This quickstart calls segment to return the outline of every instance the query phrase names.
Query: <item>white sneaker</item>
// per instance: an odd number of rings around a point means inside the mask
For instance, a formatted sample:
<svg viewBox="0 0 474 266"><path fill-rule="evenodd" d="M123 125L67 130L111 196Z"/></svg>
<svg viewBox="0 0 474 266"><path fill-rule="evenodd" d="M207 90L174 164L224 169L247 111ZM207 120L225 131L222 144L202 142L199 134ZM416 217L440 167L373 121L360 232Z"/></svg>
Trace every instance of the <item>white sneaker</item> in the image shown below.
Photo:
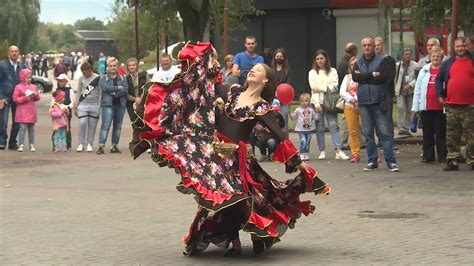
<svg viewBox="0 0 474 266"><path fill-rule="evenodd" d="M92 152L93 150L93 148L91 144L88 144L86 150L88 152Z"/></svg>
<svg viewBox="0 0 474 266"><path fill-rule="evenodd" d="M304 157L303 161L307 161L311 158L309 158L309 154L307 153L306 153L302 155L304 156Z"/></svg>
<svg viewBox="0 0 474 266"><path fill-rule="evenodd" d="M325 151L321 151L319 156L318 159L320 160L324 160L326 158L325 153Z"/></svg>
<svg viewBox="0 0 474 266"><path fill-rule="evenodd" d="M82 144L79 144L76 150L78 152L82 152L84 148Z"/></svg>
<svg viewBox="0 0 474 266"><path fill-rule="evenodd" d="M350 159L342 150L338 152L337 151L335 158L337 160L348 160Z"/></svg>
<svg viewBox="0 0 474 266"><path fill-rule="evenodd" d="M19 152L23 152L24 150L24 144L19 145L19 148L16 150Z"/></svg>
<svg viewBox="0 0 474 266"><path fill-rule="evenodd" d="M30 151L32 152L36 152L36 150L33 144L31 144L30 147Z"/></svg>
<svg viewBox="0 0 474 266"><path fill-rule="evenodd" d="M147 149L146 153L147 152L149 154L151 154L151 149Z"/></svg>

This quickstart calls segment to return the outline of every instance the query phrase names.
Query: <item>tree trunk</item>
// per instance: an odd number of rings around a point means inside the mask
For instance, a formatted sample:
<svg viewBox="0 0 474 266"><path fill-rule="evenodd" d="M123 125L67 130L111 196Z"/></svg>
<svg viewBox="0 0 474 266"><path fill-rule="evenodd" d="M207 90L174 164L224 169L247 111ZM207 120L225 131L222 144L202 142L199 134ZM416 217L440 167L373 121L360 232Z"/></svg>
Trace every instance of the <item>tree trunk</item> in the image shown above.
<svg viewBox="0 0 474 266"><path fill-rule="evenodd" d="M202 40L203 34L205 30L209 17L209 0L175 0L176 6L181 17L183 21L183 31L185 39L194 42Z"/></svg>

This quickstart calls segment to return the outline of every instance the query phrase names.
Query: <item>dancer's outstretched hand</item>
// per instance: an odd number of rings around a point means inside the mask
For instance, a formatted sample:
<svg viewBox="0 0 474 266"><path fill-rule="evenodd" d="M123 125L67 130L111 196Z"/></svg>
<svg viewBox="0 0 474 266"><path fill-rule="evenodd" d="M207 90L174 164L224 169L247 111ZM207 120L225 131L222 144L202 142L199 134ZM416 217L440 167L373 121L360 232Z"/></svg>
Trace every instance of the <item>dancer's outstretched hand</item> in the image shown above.
<svg viewBox="0 0 474 266"><path fill-rule="evenodd" d="M308 170L308 165L304 162L301 163L301 164L296 167L302 172L306 173L310 172Z"/></svg>

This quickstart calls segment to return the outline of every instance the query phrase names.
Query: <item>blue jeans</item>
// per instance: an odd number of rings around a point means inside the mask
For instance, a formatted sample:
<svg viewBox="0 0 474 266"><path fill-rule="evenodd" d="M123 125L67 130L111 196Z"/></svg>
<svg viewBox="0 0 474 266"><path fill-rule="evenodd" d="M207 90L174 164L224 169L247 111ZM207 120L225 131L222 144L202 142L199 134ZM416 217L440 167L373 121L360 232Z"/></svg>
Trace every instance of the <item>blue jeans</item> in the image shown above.
<svg viewBox="0 0 474 266"><path fill-rule="evenodd" d="M256 141L256 145L259 149L261 154L264 155L269 155L275 152L277 144L275 138L267 138L269 139L259 140Z"/></svg>
<svg viewBox="0 0 474 266"><path fill-rule="evenodd" d="M19 145L24 144L25 137L26 133L27 130L28 132L28 138L30 146L35 144L35 124L33 123L20 123L19 126Z"/></svg>
<svg viewBox="0 0 474 266"><path fill-rule="evenodd" d="M122 124L126 108L119 106L102 106L102 122L99 137L99 145L105 145L107 139L108 133L113 121L112 141L112 145L116 145L119 143L121 131Z"/></svg>
<svg viewBox="0 0 474 266"><path fill-rule="evenodd" d="M285 124L285 128L288 129L288 115L289 105L287 105L281 104L280 106L280 110L278 111L283 117Z"/></svg>
<svg viewBox="0 0 474 266"><path fill-rule="evenodd" d="M368 162L377 164L378 158L378 153L376 144L374 138L374 131L376 130L380 139L386 163L388 165L392 163L397 163L393 151L393 146L391 129L386 114L380 111L379 104L378 104L364 105L359 106L361 120L362 122L363 130L366 140L366 145L368 157Z"/></svg>
<svg viewBox="0 0 474 266"><path fill-rule="evenodd" d="M316 133L318 146L320 151L324 151L325 149L325 139L324 135L325 131L324 124L324 119L325 117L329 125L329 129L331 134L331 138L335 149L336 150L341 148L340 141L339 132L339 128L337 118L337 113L332 113L324 112L323 110L323 114L322 112L320 118L316 123Z"/></svg>
<svg viewBox="0 0 474 266"><path fill-rule="evenodd" d="M310 146L310 142L312 137L312 133L314 133L310 131L307 131L303 132L298 132L298 135L300 139L300 152L301 154L305 153L309 153Z"/></svg>
<svg viewBox="0 0 474 266"><path fill-rule="evenodd" d="M16 111L16 104L10 103L4 105L4 108L0 110L0 144L6 145L7 143L8 138L7 129L9 117L9 112L11 108L12 118L12 125L10 133L10 138L8 142L10 146L16 145L19 128L19 124L14 122L15 115Z"/></svg>
<svg viewBox="0 0 474 266"><path fill-rule="evenodd" d="M55 150L61 148L59 147L66 148L67 144L67 136L66 138L67 131L67 127L62 127L53 132L53 142ZM61 145L59 142L61 139Z"/></svg>

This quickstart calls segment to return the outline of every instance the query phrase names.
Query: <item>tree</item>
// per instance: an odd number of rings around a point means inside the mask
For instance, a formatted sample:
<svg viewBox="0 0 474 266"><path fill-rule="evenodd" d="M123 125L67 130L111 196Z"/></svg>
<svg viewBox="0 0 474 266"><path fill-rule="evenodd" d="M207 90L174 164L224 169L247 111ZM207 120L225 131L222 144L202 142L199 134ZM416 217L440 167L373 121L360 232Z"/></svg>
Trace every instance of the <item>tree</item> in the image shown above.
<svg viewBox="0 0 474 266"><path fill-rule="evenodd" d="M209 15L209 0L175 0L176 6L178 10L183 21L183 32L186 40L195 41L203 40L202 39L205 30L208 23Z"/></svg>
<svg viewBox="0 0 474 266"><path fill-rule="evenodd" d="M5 41L0 41L0 61L2 60L6 60L8 57L7 51L10 44L9 44L7 40L3 40Z"/></svg>
<svg viewBox="0 0 474 266"><path fill-rule="evenodd" d="M223 23L223 0L139 0L139 15L140 54L144 56L143 49L155 47L157 37L155 34L161 31L167 36L171 43L178 41L201 41L206 30L209 29L213 41L219 43L222 41ZM131 36L134 36L132 10L126 5L132 1L122 0L116 0L114 8L115 17L108 27L115 37L119 54L132 54L135 49L133 43ZM245 18L249 16L263 14L263 12L256 9L253 5L253 0L229 0L229 30L244 29ZM179 11L179 17L176 15Z"/></svg>
<svg viewBox="0 0 474 266"><path fill-rule="evenodd" d="M9 42L18 46L22 50L27 50L36 30L38 24L40 9L40 0L31 0L27 1L23 0L2 0L2 7L0 10L0 33L0 41L8 40Z"/></svg>
<svg viewBox="0 0 474 266"><path fill-rule="evenodd" d="M84 44L74 33L74 29L73 25L69 25L49 23L40 23L35 34L35 37L31 44L32 50L39 52L46 52L50 51L61 52L65 52L73 50L79 50L84 48Z"/></svg>
<svg viewBox="0 0 474 266"><path fill-rule="evenodd" d="M180 22L176 15L177 13L174 3L169 1L157 4L156 0L141 0L138 13L139 25L139 36L140 44L139 48L141 57L145 57L148 52L154 50L157 46L158 32L163 31L171 42L183 41L183 37ZM125 58L135 56L134 27L134 8L130 8L126 5L127 1L123 0L116 0L113 9L114 16L112 20L106 27L110 30L115 39L115 44L117 48L120 58Z"/></svg>
<svg viewBox="0 0 474 266"><path fill-rule="evenodd" d="M255 8L253 4L253 0L227 0L228 16L228 27L229 31L242 30L246 28L245 23L248 17L255 16L263 15L264 11L259 10ZM225 56L221 48L223 43L223 30L224 18L223 14L224 6L224 1L220 0L210 0L210 18L209 23L211 35L213 40L214 44L218 50L220 55Z"/></svg>
<svg viewBox="0 0 474 266"><path fill-rule="evenodd" d="M224 1L220 0L175 0L176 6L183 21L183 28L184 34L187 40L195 41L202 40L203 34L208 26L214 37L220 37L223 32L223 19ZM246 18L250 16L264 14L264 12L256 9L253 4L253 0L228 0L228 7L229 29L234 30L245 28L244 23Z"/></svg>
<svg viewBox="0 0 474 266"><path fill-rule="evenodd" d="M452 9L452 0L412 0L410 11L414 27L418 32L422 33L427 21L432 21L434 27L439 29L446 18L451 15ZM464 31L466 35L473 32L474 28L474 1L470 0L459 0L459 12L458 23Z"/></svg>
<svg viewBox="0 0 474 266"><path fill-rule="evenodd" d="M105 30L106 28L103 22L104 21L99 20L94 17L90 17L88 18L77 20L74 24L75 31L76 30Z"/></svg>

